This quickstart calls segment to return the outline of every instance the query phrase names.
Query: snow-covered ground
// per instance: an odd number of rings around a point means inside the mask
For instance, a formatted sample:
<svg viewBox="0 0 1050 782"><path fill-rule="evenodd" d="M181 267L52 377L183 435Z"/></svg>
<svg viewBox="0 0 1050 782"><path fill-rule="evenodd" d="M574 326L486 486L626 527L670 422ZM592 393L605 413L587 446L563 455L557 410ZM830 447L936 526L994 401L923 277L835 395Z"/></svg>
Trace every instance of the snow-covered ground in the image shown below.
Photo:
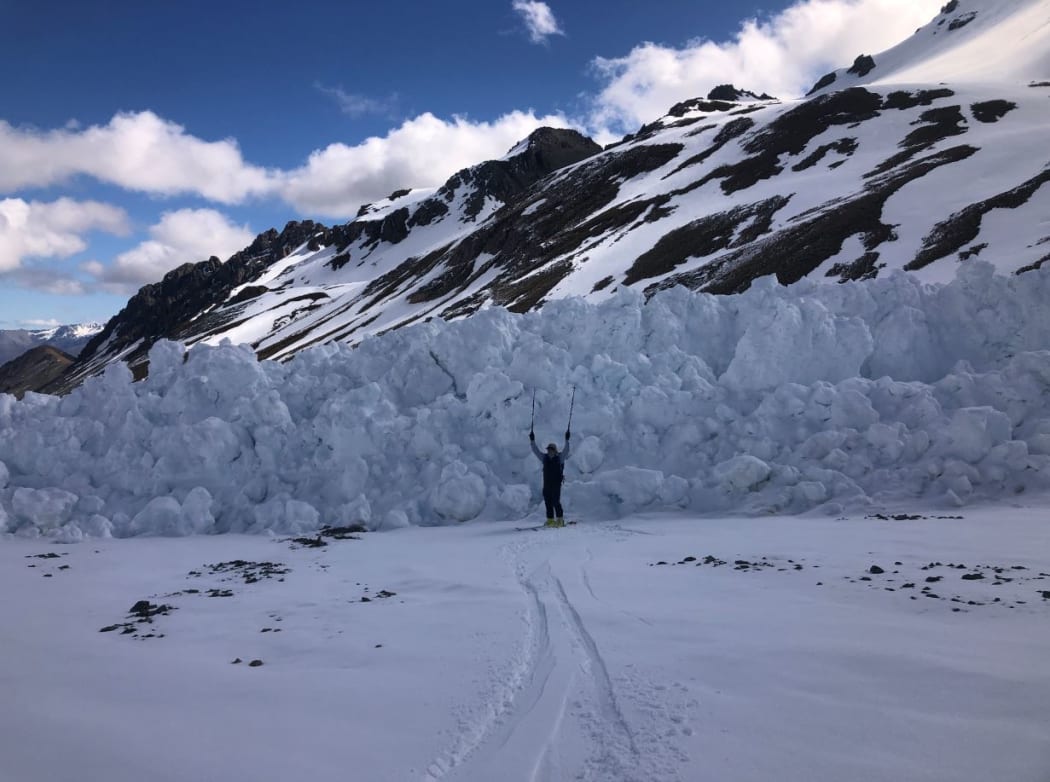
<svg viewBox="0 0 1050 782"><path fill-rule="evenodd" d="M1043 782L1050 777L1050 590L1050 526L1047 506L999 506L917 518L697 518L682 514L582 521L563 530L517 531L515 522L483 522L365 534L312 549L278 538L239 535L95 540L67 546L11 538L0 545L0 779L22 782L86 779L110 782L255 780L470 781L516 780L833 782L870 780ZM128 612L140 599L173 609L142 621Z"/></svg>

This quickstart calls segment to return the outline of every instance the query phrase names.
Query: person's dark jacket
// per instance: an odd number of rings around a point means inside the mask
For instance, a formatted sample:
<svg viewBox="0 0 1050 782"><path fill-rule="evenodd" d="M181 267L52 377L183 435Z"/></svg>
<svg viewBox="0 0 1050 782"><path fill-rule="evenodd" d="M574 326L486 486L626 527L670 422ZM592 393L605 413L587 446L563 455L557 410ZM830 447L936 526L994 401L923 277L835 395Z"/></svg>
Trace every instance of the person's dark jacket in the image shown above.
<svg viewBox="0 0 1050 782"><path fill-rule="evenodd" d="M541 452L536 445L534 440L530 440L530 445L533 452L543 465L543 483L545 489L552 489L560 487L564 474L564 462L568 459L570 451L570 444L567 439L562 452L551 455Z"/></svg>

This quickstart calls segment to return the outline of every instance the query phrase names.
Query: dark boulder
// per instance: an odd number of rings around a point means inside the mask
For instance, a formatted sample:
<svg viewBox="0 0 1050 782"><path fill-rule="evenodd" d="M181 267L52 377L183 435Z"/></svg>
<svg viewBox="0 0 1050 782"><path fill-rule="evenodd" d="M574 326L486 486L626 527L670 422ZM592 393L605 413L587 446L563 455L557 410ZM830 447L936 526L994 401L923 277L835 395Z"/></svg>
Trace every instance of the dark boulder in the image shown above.
<svg viewBox="0 0 1050 782"><path fill-rule="evenodd" d="M848 73L853 74L859 77L863 77L875 69L876 64L873 58L868 55L860 55L855 60L852 66L848 69Z"/></svg>

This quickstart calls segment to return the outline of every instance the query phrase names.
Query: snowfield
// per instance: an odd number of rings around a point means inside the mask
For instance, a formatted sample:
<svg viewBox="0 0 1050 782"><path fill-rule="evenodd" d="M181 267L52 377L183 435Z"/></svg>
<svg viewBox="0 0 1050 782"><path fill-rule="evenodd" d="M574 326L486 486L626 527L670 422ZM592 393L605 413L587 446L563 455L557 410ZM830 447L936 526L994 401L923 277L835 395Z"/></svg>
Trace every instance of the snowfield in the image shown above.
<svg viewBox="0 0 1050 782"><path fill-rule="evenodd" d="M562 439L574 385L573 454L567 465L566 501L581 519L606 519L659 510L753 514L862 512L917 499L946 509L1046 492L1050 480L1050 266L1020 275L998 275L990 264L970 260L950 284L925 284L901 272L869 282L829 285L806 281L787 287L761 280L741 295L718 297L675 288L648 301L630 290L597 304L578 299L552 302L540 313L519 315L493 308L458 322L436 320L367 340L356 349L324 344L285 363L259 362L247 346L154 346L148 380L136 384L122 364L63 398L30 394L22 403L0 394L0 531L67 542L90 537L260 532L302 534L326 525L381 528L523 518L539 502L540 476L527 441L534 393L539 441Z"/></svg>
<svg viewBox="0 0 1050 782"><path fill-rule="evenodd" d="M320 549L262 535L96 540L69 547L13 538L0 546L0 636L5 662L0 675L0 779L27 782L88 779L110 782L257 780L475 782L534 780L800 782L978 782L989 779L1044 782L1050 773L1050 665L1050 529L1045 508L999 505L950 514L908 514L909 518L697 518L684 514L645 514L614 521L582 521L563 530L517 531L512 521L323 538Z"/></svg>

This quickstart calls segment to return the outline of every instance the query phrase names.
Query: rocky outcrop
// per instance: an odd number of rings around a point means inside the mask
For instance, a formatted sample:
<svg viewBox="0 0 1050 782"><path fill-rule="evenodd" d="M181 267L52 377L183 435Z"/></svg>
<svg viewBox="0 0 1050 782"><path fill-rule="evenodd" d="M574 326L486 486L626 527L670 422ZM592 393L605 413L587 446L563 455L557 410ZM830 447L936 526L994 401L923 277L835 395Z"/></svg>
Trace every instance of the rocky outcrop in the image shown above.
<svg viewBox="0 0 1050 782"><path fill-rule="evenodd" d="M777 99L765 93L760 95L751 91L739 89L731 84L723 84L717 86L710 91L707 96L708 100L714 100L735 102L758 101L772 101Z"/></svg>

